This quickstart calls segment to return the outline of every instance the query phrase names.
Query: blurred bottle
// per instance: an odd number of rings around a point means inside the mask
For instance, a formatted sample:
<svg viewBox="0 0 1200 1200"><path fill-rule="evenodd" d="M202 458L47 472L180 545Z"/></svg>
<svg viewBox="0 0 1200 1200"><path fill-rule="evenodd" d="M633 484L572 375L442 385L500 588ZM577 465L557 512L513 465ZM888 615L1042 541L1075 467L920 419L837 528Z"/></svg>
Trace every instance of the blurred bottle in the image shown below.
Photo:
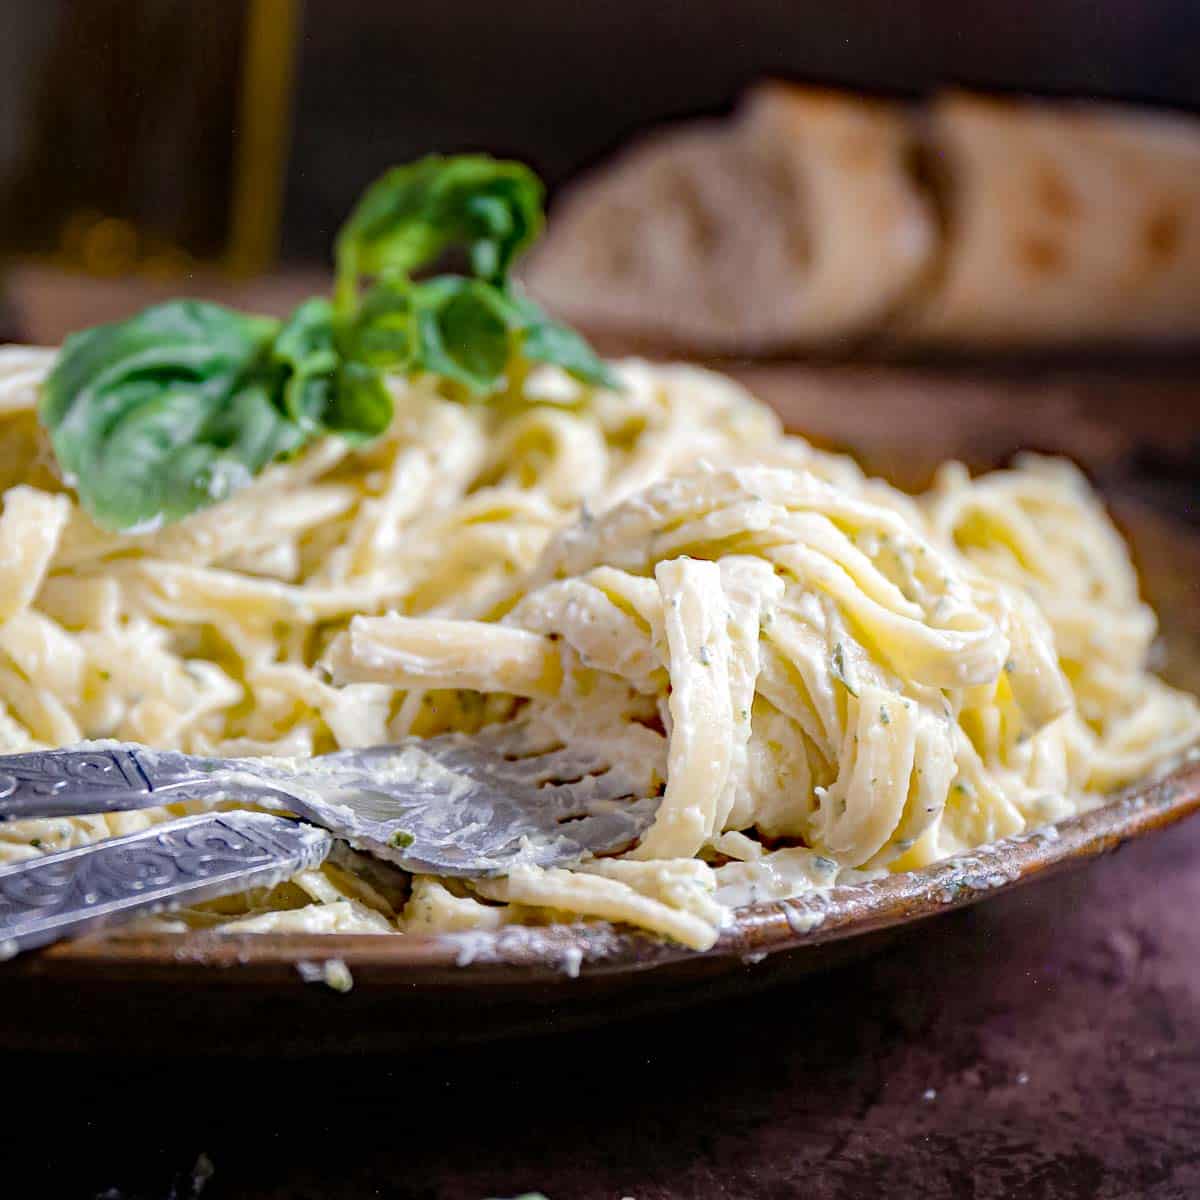
<svg viewBox="0 0 1200 1200"><path fill-rule="evenodd" d="M0 109L8 109L10 129L0 128L0 147L11 147L7 160L0 159L0 260L34 259L95 276L172 277L205 265L245 276L271 265L276 251L299 20L299 0L49 0L48 4L9 9L3 23L34 58L0 81Z"/></svg>

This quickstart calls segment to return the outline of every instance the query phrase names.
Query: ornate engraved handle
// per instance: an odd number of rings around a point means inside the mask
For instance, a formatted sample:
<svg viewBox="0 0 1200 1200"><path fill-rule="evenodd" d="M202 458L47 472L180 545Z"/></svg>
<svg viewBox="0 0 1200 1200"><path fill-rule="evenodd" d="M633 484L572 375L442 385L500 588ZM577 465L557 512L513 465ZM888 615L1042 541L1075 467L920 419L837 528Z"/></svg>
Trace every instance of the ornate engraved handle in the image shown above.
<svg viewBox="0 0 1200 1200"><path fill-rule="evenodd" d="M327 831L286 818L262 813L237 811L193 816L120 837L0 868L0 959L66 937L124 922L138 915L180 907L257 886L267 886L321 864L334 841Z"/></svg>
<svg viewBox="0 0 1200 1200"><path fill-rule="evenodd" d="M80 750L52 750L0 757L0 821L28 818L96 814L150 807L176 800L208 796L218 790L231 791L228 782L217 785L209 773L217 767L232 765L222 760L197 759L179 753L152 751L129 743L110 747ZM252 798L253 786L245 786L246 798Z"/></svg>

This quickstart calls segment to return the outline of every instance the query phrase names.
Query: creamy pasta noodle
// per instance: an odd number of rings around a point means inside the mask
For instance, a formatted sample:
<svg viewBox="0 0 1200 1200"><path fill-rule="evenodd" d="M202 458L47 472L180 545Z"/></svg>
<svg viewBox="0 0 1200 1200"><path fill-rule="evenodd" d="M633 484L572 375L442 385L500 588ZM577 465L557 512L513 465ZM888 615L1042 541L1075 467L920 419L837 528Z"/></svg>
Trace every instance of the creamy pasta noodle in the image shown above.
<svg viewBox="0 0 1200 1200"><path fill-rule="evenodd" d="M359 450L328 436L294 460L272 466L232 498L157 531L112 535L92 524L54 468L35 415L36 388L55 359L53 350L0 349L0 749L8 753L105 737L222 755L306 755L521 718L558 740L598 747L663 802L641 843L621 856L472 882L410 876L362 856L343 858L265 892L241 895L153 922L154 927L424 933L596 918L628 923L700 949L711 945L734 904L784 897L877 871L904 871L1100 804L1110 791L1160 768L1198 739L1200 708L1146 671L1156 619L1143 603L1126 549L1081 475L1066 462L1035 458L978 479L951 463L927 494L911 497L782 431L774 415L728 378L690 367L616 363L621 389L585 387L553 367L514 372L488 404L463 403L432 375L391 381L396 416L387 435ZM157 811L0 825L0 861L10 862L158 822L186 810L179 805Z"/></svg>

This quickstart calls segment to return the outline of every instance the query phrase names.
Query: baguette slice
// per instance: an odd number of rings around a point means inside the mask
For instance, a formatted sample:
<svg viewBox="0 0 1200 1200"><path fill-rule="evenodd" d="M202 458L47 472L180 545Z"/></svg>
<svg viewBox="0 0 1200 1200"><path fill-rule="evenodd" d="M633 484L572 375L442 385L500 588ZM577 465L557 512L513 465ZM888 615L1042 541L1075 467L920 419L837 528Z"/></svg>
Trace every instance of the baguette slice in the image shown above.
<svg viewBox="0 0 1200 1200"><path fill-rule="evenodd" d="M925 129L931 170L940 198L945 236L943 259L928 291L903 322L900 342L943 347L1004 347L1178 339L1200 334L1200 121L1179 116L1136 112L1105 105L1000 100L953 93L935 100Z"/></svg>
<svg viewBox="0 0 1200 1200"><path fill-rule="evenodd" d="M549 234L525 275L531 293L549 308L591 332L631 335L709 353L770 353L855 340L875 330L922 278L934 259L936 227L933 211L909 172L910 143L903 111L895 106L772 83L755 90L732 123L696 123L652 137L568 192L552 214Z"/></svg>

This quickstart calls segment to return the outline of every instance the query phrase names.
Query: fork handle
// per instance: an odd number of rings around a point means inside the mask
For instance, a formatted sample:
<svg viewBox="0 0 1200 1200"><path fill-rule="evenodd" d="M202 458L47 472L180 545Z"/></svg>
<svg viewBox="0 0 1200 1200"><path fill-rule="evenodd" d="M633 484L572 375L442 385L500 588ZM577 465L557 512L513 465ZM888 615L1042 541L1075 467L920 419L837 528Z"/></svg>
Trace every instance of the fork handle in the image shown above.
<svg viewBox="0 0 1200 1200"><path fill-rule="evenodd" d="M171 752L152 751L132 744L76 750L49 750L0 757L0 822L19 819L99 814L150 807L178 800L195 799L232 791L228 783L216 783L210 773L215 767L229 764ZM236 789L248 799L257 793L249 783Z"/></svg>
<svg viewBox="0 0 1200 1200"><path fill-rule="evenodd" d="M332 836L318 827L270 814L236 811L192 816L126 835L0 868L0 960L59 939L120 924L136 916L186 906L257 886L269 886L298 872L322 864L332 845Z"/></svg>

